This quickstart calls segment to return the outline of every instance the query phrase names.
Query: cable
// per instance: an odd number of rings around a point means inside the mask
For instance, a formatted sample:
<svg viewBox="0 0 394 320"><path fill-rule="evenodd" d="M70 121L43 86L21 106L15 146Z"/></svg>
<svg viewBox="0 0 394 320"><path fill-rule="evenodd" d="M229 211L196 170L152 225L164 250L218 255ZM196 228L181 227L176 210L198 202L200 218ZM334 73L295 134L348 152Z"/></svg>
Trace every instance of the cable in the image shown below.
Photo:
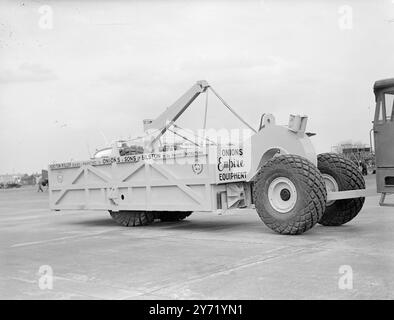
<svg viewBox="0 0 394 320"><path fill-rule="evenodd" d="M212 87L209 87L212 91L218 98L228 109L231 112L243 123L247 126L253 131L256 133L258 132L250 125L240 116L226 103Z"/></svg>

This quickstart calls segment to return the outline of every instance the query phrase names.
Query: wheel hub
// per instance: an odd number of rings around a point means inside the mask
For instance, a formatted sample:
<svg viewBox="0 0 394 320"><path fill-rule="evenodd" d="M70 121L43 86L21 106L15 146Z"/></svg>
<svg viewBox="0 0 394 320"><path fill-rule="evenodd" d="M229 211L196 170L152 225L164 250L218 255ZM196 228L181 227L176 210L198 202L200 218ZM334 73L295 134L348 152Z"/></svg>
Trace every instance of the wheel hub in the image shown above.
<svg viewBox="0 0 394 320"><path fill-rule="evenodd" d="M330 175L326 174L322 174L325 184L327 192L335 192L339 191L339 188L337 183L335 179ZM326 206L328 206L332 205L335 201L336 200L330 200L332 201L327 201Z"/></svg>
<svg viewBox="0 0 394 320"><path fill-rule="evenodd" d="M288 201L290 199L291 195L289 190L287 189L282 189L280 193L280 196L283 201Z"/></svg>
<svg viewBox="0 0 394 320"><path fill-rule="evenodd" d="M291 180L285 177L278 177L271 182L268 189L268 197L271 207L280 213L287 213L294 208L297 201L297 191L295 186Z"/></svg>

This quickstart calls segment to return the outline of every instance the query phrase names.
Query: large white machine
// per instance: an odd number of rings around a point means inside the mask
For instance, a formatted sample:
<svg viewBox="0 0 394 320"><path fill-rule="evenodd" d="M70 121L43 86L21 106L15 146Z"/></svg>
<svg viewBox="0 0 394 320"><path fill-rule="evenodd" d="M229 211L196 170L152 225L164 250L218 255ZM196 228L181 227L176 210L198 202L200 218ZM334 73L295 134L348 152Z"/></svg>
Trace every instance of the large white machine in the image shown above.
<svg viewBox="0 0 394 320"><path fill-rule="evenodd" d="M147 225L157 219L164 221L182 220L195 211L223 212L235 208L255 208L265 224L279 233L296 234L304 232L319 222L325 225L340 225L353 219L361 209L364 201L364 180L353 163L336 155L330 154L316 155L310 136L314 134L306 132L307 116L291 115L287 125L277 125L272 114L262 114L259 128L254 128L238 115L206 81L199 81L154 120L144 120L145 137L137 143L117 142L109 148L99 151L92 160L51 164L49 168L50 206L52 210L108 210L116 221L127 226ZM200 94L208 94L209 90L248 128L248 134L239 134L236 139L222 139L220 135L208 137L203 131L192 138L184 134L176 121ZM165 137L169 133L183 139L185 144L173 143ZM205 111L204 128L207 121ZM356 177L349 180L349 176Z"/></svg>

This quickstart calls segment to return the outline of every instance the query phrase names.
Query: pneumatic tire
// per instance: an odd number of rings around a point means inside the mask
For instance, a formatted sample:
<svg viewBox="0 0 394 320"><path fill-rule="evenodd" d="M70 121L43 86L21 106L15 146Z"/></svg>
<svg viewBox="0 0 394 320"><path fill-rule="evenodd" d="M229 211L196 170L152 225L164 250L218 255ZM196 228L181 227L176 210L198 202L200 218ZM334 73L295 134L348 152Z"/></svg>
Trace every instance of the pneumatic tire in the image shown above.
<svg viewBox="0 0 394 320"><path fill-rule="evenodd" d="M357 166L350 160L338 154L332 153L324 153L319 155L318 156L318 168L322 174L329 190L334 191L342 191L360 189L365 189L365 182L363 177ZM338 226L348 222L355 218L362 208L366 198L362 197L360 198L355 198L331 201L326 204L326 209L319 223L325 226Z"/></svg>
<svg viewBox="0 0 394 320"><path fill-rule="evenodd" d="M270 160L260 169L255 180L254 191L254 202L258 213L261 219L268 227L277 232L283 234L300 234L312 228L321 218L325 209L326 197L327 194L323 178L316 166L308 160L302 157L295 155L282 155L274 157Z"/></svg>
<svg viewBox="0 0 394 320"><path fill-rule="evenodd" d="M109 211L110 214L113 219L119 224L124 226L129 227L143 226L151 224L154 220L155 217L153 212L143 211L119 211L117 212L113 211Z"/></svg>
<svg viewBox="0 0 394 320"><path fill-rule="evenodd" d="M179 221L183 220L192 214L192 212L185 212L179 211L175 212L171 212L167 211L169 212L160 212L159 215L159 219L163 222L172 222Z"/></svg>

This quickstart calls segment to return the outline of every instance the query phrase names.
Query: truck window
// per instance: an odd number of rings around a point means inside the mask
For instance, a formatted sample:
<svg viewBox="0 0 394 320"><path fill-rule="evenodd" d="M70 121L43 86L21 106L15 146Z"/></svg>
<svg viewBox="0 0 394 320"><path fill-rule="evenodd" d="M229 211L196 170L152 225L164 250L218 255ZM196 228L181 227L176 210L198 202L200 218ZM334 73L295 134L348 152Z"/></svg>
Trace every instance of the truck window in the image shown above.
<svg viewBox="0 0 394 320"><path fill-rule="evenodd" d="M385 119L383 117L384 110L383 107L383 103L381 98L380 97L377 101L376 105L375 116L375 121L379 123L383 123Z"/></svg>
<svg viewBox="0 0 394 320"><path fill-rule="evenodd" d="M394 93L385 93L385 100L384 98L385 104L386 114L386 118L388 121L393 120L394 120L393 108L394 100Z"/></svg>

